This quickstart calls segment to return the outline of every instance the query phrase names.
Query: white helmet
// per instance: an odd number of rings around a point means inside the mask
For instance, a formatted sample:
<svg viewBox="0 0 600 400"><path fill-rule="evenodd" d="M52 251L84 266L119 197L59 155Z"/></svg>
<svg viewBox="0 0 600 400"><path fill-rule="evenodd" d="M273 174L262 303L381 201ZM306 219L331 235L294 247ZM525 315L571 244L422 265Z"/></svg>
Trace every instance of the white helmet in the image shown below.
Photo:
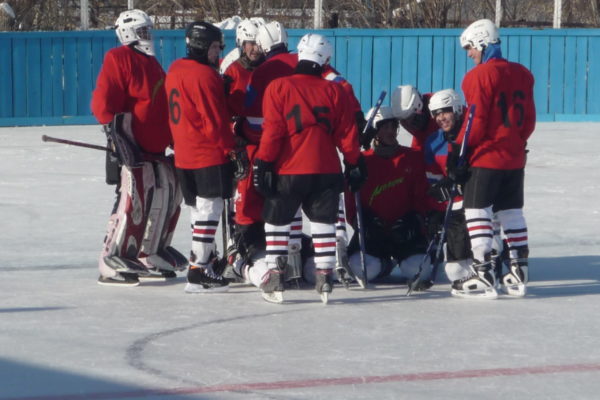
<svg viewBox="0 0 600 400"><path fill-rule="evenodd" d="M482 20L475 21L464 30L460 38L461 47L465 48L469 46L474 48L480 52L490 44L499 43L499 33L497 28L491 20L487 19L480 19Z"/></svg>
<svg viewBox="0 0 600 400"><path fill-rule="evenodd" d="M455 90L451 89L445 89L439 91L432 95L429 101L429 109L431 113L432 117L435 117L436 111L440 111L446 109L450 109L458 118L462 115L464 107L461 97Z"/></svg>
<svg viewBox="0 0 600 400"><path fill-rule="evenodd" d="M152 21L144 11L135 9L122 12L117 19L115 26L116 33L119 40L123 45L127 45L135 43L134 47L147 55L154 56L154 48L150 30L153 26Z"/></svg>
<svg viewBox="0 0 600 400"><path fill-rule="evenodd" d="M262 25L258 20L245 19L238 24L236 28L236 45L241 48L245 41L255 42L258 31L259 26Z"/></svg>
<svg viewBox="0 0 600 400"><path fill-rule="evenodd" d="M276 21L272 21L272 22L259 26L258 31L256 37L256 42L261 49L265 54L271 51L272 48L279 44L284 44L287 48L288 42L288 37L287 33L285 29L280 23Z"/></svg>
<svg viewBox="0 0 600 400"><path fill-rule="evenodd" d="M377 129L379 123L388 120L395 120L396 118L393 113L392 108L387 106L381 106L378 111L374 118L373 118L371 126L376 129ZM369 120L374 112L374 107L367 112L366 119Z"/></svg>
<svg viewBox="0 0 600 400"><path fill-rule="evenodd" d="M313 33L308 33L302 37L297 47L298 51L298 60L307 60L312 61L322 66L327 64L331 58L333 53L333 46L325 36Z"/></svg>
<svg viewBox="0 0 600 400"><path fill-rule="evenodd" d="M399 85L393 92L391 98L391 107L395 117L402 120L407 119L414 115L416 113L420 113L423 108L423 101L420 93L413 85Z"/></svg>

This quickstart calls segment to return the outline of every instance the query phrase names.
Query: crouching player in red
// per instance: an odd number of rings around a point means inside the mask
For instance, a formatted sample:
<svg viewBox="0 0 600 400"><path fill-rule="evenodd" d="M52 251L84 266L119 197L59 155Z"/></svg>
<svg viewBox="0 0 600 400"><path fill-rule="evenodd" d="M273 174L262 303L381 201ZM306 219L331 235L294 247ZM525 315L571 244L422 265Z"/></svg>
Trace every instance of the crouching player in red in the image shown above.
<svg viewBox="0 0 600 400"><path fill-rule="evenodd" d="M199 293L220 292L228 289L228 284L219 273L212 268L216 266L216 256L215 235L224 206L224 199L232 196L234 167L231 161L234 157L234 140L230 125L230 117L227 110L223 80L216 71L219 54L223 47L222 33L218 28L208 22L193 22L186 29L187 57L175 61L169 68L165 84L170 106L170 123L173 134L175 153L175 164L186 204L191 207L192 245L190 264L185 291L189 293Z"/></svg>
<svg viewBox="0 0 600 400"><path fill-rule="evenodd" d="M369 175L360 192L360 199L363 212L363 223L365 228L366 268L368 281L383 278L390 275L396 263L400 268L400 273L403 278L410 279L415 275L421 262L424 258L427 242L424 225L424 215L431 201L427 197L427 184L423 159L420 152L398 144L397 133L399 124L390 107L382 106L373 119L373 127L376 131L373 149L362 152ZM362 277L363 273L359 253L358 236L355 232L348 249L349 263L355 276ZM346 205L350 222L355 220L355 207L352 195L346 195ZM357 226L355 221L352 226Z"/></svg>
<svg viewBox="0 0 600 400"><path fill-rule="evenodd" d="M355 190L365 180L366 170L360 156L356 123L341 85L321 78L323 66L329 62L333 52L332 44L323 35L307 34L300 40L297 66L293 75L277 79L270 83L265 92L263 103L263 133L254 164L254 184L265 197L264 214L266 238L266 257L264 266L254 265L248 272L250 280L262 289L266 301L282 302L284 285L282 268L287 254L291 223L300 205L309 219L312 237L315 246L317 275L315 287L325 304L332 289L332 273L335 265L336 235L335 224L337 220L339 195L343 187L343 177L337 149L343 154L350 183Z"/></svg>
<svg viewBox="0 0 600 400"><path fill-rule="evenodd" d="M139 284L139 277L163 278L176 276L174 271L183 270L187 265L187 259L169 245L180 213L181 195L174 172L172 157L165 157L165 151L172 141L168 120L168 106L163 86L165 74L155 57L151 34L152 22L145 12L138 10L129 10L121 13L116 22L116 32L122 46L107 51L93 94L91 106L94 116L105 126L110 146L115 148L115 154L107 153L107 183L117 185L117 198L109 222L99 263L100 276L98 283L103 285L134 286Z"/></svg>

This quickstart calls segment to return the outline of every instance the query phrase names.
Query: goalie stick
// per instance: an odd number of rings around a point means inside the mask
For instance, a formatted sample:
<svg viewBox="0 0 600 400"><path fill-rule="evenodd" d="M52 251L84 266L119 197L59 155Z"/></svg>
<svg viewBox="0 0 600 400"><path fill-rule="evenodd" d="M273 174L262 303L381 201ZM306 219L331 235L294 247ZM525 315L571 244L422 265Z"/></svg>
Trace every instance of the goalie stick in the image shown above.
<svg viewBox="0 0 600 400"><path fill-rule="evenodd" d="M362 207L360 200L360 190L354 193L355 206L356 208L357 230L359 245L360 259L363 282L358 279L357 280L362 288L366 288L368 284L366 265L366 260L365 235L363 223ZM387 94L385 90L380 94L371 114L363 129L363 135L366 134L382 104Z"/></svg>
<svg viewBox="0 0 600 400"><path fill-rule="evenodd" d="M43 142L52 142L65 144L70 145L98 150L112 152L114 151L111 148L103 146L97 145L76 141L48 136L43 134L41 138Z"/></svg>
<svg viewBox="0 0 600 400"><path fill-rule="evenodd" d="M448 202L441 231L437 236L432 239L427 249L426 254L420 264L418 271L413 278L409 281L407 295L408 296L420 285L422 278L423 267L435 243L437 242L430 276L429 287L431 287L435 281L438 269L443 260L442 250L446 237L446 233L451 214L454 201L458 191L456 183L454 183L451 188ZM463 166L466 161L466 150L472 124L473 117L475 112L475 105L470 105L466 128L459 155L457 166Z"/></svg>

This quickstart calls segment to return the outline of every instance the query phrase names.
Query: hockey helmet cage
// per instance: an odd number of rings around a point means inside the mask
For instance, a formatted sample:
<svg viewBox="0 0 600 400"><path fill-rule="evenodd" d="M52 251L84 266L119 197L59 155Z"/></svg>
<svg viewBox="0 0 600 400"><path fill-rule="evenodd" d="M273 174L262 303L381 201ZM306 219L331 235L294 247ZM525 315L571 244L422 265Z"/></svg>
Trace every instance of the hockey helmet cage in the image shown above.
<svg viewBox="0 0 600 400"><path fill-rule="evenodd" d="M154 56L154 47L152 39L151 30L153 26L153 22L144 11L134 9L121 12L115 23L115 28L116 34L121 44L126 45L134 44L135 48L148 55Z"/></svg>
<svg viewBox="0 0 600 400"><path fill-rule="evenodd" d="M460 40L461 47L465 48L472 47L479 51L483 51L489 44L499 43L499 34L498 29L492 21L488 19L482 19L474 22L465 29L461 35Z"/></svg>
<svg viewBox="0 0 600 400"><path fill-rule="evenodd" d="M375 115L372 121L371 126L377 130L379 123L389 120L397 120L393 112L391 107L385 106L381 106ZM369 120L373 113L374 107L367 112L366 119Z"/></svg>
<svg viewBox="0 0 600 400"><path fill-rule="evenodd" d="M451 111L458 117L462 116L464 108L463 103L461 97L455 90L451 89L445 89L437 92L432 95L429 101L429 109L432 117L443 111Z"/></svg>
<svg viewBox="0 0 600 400"><path fill-rule="evenodd" d="M327 64L330 60L333 54L333 47L330 41L323 35L312 33L308 33L302 37L297 47L298 51L298 61L305 60L312 61L322 66Z"/></svg>
<svg viewBox="0 0 600 400"><path fill-rule="evenodd" d="M391 98L391 107L395 117L402 120L412 117L414 114L422 112L423 106L423 102L422 97L418 90L413 85L399 85L393 92Z"/></svg>
<svg viewBox="0 0 600 400"><path fill-rule="evenodd" d="M259 21L254 19L245 19L238 24L236 28L236 46L241 48L246 41L255 42L258 31L259 26L263 24Z"/></svg>
<svg viewBox="0 0 600 400"><path fill-rule="evenodd" d="M287 48L288 42L288 36L286 31L284 27L278 21L273 21L266 24L259 26L258 31L256 37L256 42L261 50L266 54L270 52L275 46L282 44Z"/></svg>

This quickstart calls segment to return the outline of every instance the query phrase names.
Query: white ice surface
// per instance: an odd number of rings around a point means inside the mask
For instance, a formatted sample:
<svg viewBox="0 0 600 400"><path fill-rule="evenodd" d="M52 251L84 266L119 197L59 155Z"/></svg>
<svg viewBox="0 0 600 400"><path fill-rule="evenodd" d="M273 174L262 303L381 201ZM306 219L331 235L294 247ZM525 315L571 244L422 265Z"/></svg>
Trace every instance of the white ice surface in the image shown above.
<svg viewBox="0 0 600 400"><path fill-rule="evenodd" d="M406 286L379 285L369 290L335 288L326 307L312 289L285 291L285 305L266 304L255 288L239 286L221 295L184 295L184 273L173 282L128 288L108 288L97 285L97 259L114 196L113 189L104 184L104 160L102 152L40 141L42 134L101 144L103 135L95 125L33 128L0 128L0 376L0 399L405 399L600 399L600 167L600 123L539 123L531 141L526 177L526 205L531 251L530 274L532 281L527 298L477 302L450 298L448 283L437 284L430 291L405 298ZM184 208L173 244L186 255L189 251L189 210Z"/></svg>

